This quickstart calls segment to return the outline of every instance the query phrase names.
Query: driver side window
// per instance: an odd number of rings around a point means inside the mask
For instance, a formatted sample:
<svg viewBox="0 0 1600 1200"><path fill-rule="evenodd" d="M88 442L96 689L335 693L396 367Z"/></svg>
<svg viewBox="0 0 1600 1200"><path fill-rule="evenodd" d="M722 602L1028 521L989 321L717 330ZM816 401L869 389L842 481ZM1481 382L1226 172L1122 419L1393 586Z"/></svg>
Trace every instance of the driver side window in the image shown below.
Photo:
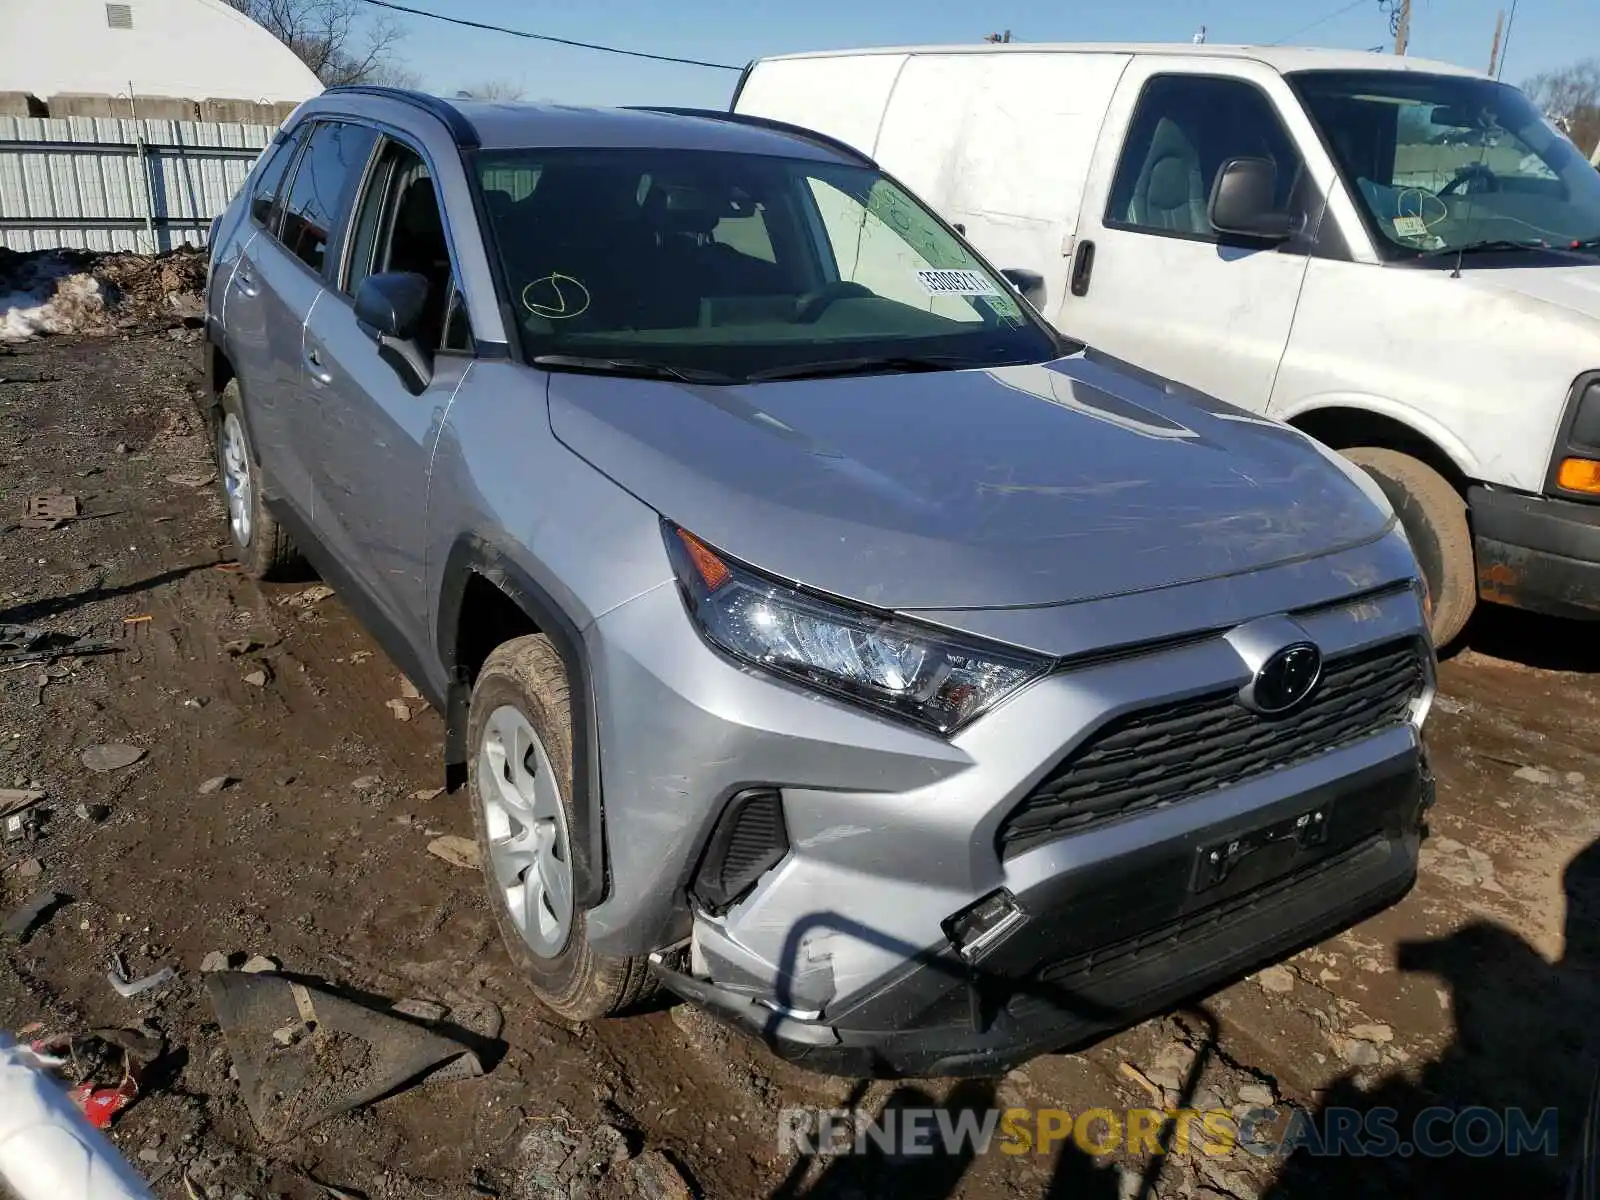
<svg viewBox="0 0 1600 1200"><path fill-rule="evenodd" d="M369 275L403 271L421 275L428 281L428 292L417 340L426 353L471 344L464 305L451 304L456 294L447 239L433 180L422 157L406 146L392 140L386 143L355 219L343 290L351 296Z"/></svg>

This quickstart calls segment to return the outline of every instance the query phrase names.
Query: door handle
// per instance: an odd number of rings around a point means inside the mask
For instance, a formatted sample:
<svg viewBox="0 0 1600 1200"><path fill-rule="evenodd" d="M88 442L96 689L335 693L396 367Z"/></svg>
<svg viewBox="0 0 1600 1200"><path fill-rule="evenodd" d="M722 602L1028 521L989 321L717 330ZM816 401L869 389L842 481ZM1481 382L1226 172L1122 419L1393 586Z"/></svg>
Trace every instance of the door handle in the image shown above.
<svg viewBox="0 0 1600 1200"><path fill-rule="evenodd" d="M315 382L325 385L331 383L333 379L332 373L327 370L322 361L320 350L312 347L305 355L305 360L307 368Z"/></svg>
<svg viewBox="0 0 1600 1200"><path fill-rule="evenodd" d="M231 281L234 287L244 295L248 297L254 297L259 293L259 288L254 278L241 266L236 268Z"/></svg>
<svg viewBox="0 0 1600 1200"><path fill-rule="evenodd" d="M1095 258L1095 246L1092 241L1084 240L1079 243L1076 249L1071 270L1069 287L1072 296L1083 297L1089 289Z"/></svg>

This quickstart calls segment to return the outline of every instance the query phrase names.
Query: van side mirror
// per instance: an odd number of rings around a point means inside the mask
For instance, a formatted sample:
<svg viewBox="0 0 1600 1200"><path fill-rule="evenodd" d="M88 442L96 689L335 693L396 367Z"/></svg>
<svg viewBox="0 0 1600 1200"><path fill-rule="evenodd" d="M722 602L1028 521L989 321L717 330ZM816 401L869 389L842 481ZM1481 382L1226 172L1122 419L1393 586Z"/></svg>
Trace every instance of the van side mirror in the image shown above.
<svg viewBox="0 0 1600 1200"><path fill-rule="evenodd" d="M423 275L413 273L393 272L372 275L362 280L355 294L354 309L358 324L378 345L379 356L395 371L412 394L421 394L432 380L432 360L415 339L428 299L429 283Z"/></svg>
<svg viewBox="0 0 1600 1200"><path fill-rule="evenodd" d="M1288 212L1275 207L1276 168L1272 162L1263 158L1240 157L1227 160L1215 178L1206 213L1215 232L1274 241L1287 240L1291 231L1291 220Z"/></svg>
<svg viewBox="0 0 1600 1200"><path fill-rule="evenodd" d="M1026 300L1037 308L1043 300L1044 280L1041 274L1031 270L1019 268L1005 268L1000 272Z"/></svg>

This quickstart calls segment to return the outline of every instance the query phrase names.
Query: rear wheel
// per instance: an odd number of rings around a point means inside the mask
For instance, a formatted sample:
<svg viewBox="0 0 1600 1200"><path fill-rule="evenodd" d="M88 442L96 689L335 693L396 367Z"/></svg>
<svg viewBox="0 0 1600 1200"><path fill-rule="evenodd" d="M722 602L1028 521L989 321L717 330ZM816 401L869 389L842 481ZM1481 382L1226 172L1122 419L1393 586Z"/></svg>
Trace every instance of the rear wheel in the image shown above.
<svg viewBox="0 0 1600 1200"><path fill-rule="evenodd" d="M237 380L231 380L222 391L215 427L215 455L227 505L229 526L237 560L245 572L254 578L270 580L298 577L306 572L306 563L264 504L259 469L247 432Z"/></svg>
<svg viewBox="0 0 1600 1200"><path fill-rule="evenodd" d="M1428 586L1432 604L1432 638L1441 650L1457 637L1472 614L1478 597L1473 546L1463 498L1442 475L1422 461L1397 451L1376 447L1354 447L1342 453L1367 472L1390 500L1410 542Z"/></svg>
<svg viewBox="0 0 1600 1200"><path fill-rule="evenodd" d="M572 736L566 668L546 637L531 634L505 643L490 653L474 685L469 712L469 782L476 830L492 911L512 959L528 976L536 994L552 1010L570 1020L588 1020L631 1008L655 990L643 958L601 955L587 942L586 915L576 903L572 851Z"/></svg>

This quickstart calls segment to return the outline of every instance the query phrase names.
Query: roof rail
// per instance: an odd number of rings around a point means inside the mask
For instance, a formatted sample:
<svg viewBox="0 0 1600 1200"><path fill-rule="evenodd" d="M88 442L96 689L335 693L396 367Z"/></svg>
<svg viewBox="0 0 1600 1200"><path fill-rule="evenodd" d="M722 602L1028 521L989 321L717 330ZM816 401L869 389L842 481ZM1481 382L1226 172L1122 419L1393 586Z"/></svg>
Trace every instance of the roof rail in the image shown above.
<svg viewBox="0 0 1600 1200"><path fill-rule="evenodd" d="M353 84L331 87L325 90L324 95L366 95L400 101L427 112L443 122L450 131L455 141L463 148L474 149L480 145L479 134L470 121L454 106L442 98L416 90L372 84Z"/></svg>
<svg viewBox="0 0 1600 1200"><path fill-rule="evenodd" d="M748 114L714 109L650 106L634 106L633 110L714 120L760 128L793 136L841 153L868 166L878 166L872 158L857 148L841 140L815 130L769 118Z"/></svg>

